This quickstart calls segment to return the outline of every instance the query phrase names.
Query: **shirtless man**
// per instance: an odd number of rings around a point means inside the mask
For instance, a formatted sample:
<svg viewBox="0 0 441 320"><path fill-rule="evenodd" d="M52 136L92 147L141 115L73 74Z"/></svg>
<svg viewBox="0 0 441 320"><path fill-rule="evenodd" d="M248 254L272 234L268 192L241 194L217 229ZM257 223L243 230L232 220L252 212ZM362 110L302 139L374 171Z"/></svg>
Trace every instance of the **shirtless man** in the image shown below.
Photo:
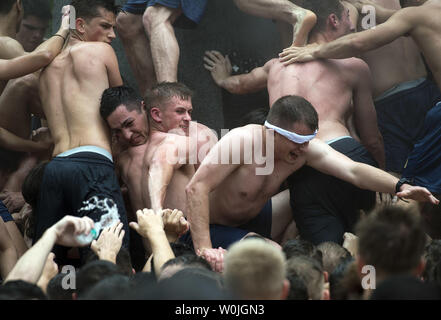
<svg viewBox="0 0 441 320"><path fill-rule="evenodd" d="M360 56L369 66L372 73L372 80L373 92L379 128L384 140L386 157L386 170L397 173L401 173L408 156L421 133L426 114L441 98L441 94L436 84L429 78L420 51L411 37L401 37L388 44L372 51L365 52ZM384 16L383 12L387 10L401 10L400 2L396 0L368 0L354 2L355 25L359 25L359 30L363 30L361 23L363 17L361 13L364 5L370 5L374 7L377 14L377 24L383 23Z"/></svg>
<svg viewBox="0 0 441 320"><path fill-rule="evenodd" d="M75 30L72 30L70 39L61 53L42 73L40 80L40 93L44 111L55 144L52 161L46 166L36 212L36 234L34 241L38 240L47 228L67 214L76 215L83 202L96 195L103 196L111 199L117 204L121 221L124 225L125 235L123 245L128 246L128 228L126 214L121 193L115 173L111 153L110 134L104 121L100 118L99 109L102 92L110 87L123 85L115 53L110 44L115 38L114 30L117 8L113 1L91 0L73 0L70 4L76 8ZM98 221L103 213L96 209L90 216L94 221Z"/></svg>
<svg viewBox="0 0 441 320"><path fill-rule="evenodd" d="M204 15L207 0L193 0L189 1L173 0L128 0L125 4L117 19L117 29L122 42L130 65L142 95L157 83L168 81L173 82L177 81L178 66L180 51L179 45L174 30L174 26L185 28L195 28Z"/></svg>
<svg viewBox="0 0 441 320"><path fill-rule="evenodd" d="M200 254L213 257L218 260L222 259L222 250L212 249L212 242L210 238L209 225L215 223L228 226L238 226L256 217L265 204L278 190L287 177L304 165L308 165L320 171L332 175L364 189L393 194L397 192L398 197L410 198L420 201L429 201L436 204L440 202L424 188L401 184L399 180L383 171L367 165L355 162L334 150L326 144L314 138L318 125L318 116L311 104L302 98L295 96L287 96L276 101L270 111L265 126L251 125L235 129L225 136L213 147L192 179L186 189L188 205L187 211L194 248ZM230 152L230 164L220 163L219 158L223 148L229 150L231 145L236 145L241 160L232 165L231 159L238 155ZM263 164L256 162L247 145L254 146L254 154L265 154L267 158ZM273 173L257 175L258 170L268 166L273 158Z"/></svg>
<svg viewBox="0 0 441 320"><path fill-rule="evenodd" d="M269 19L275 19L281 35L283 47L294 46L304 46L308 41L308 36L315 24L317 19L314 13L308 10L306 10L296 5L298 1L288 0L234 0L234 1L238 8L246 13Z"/></svg>
<svg viewBox="0 0 441 320"><path fill-rule="evenodd" d="M108 88L102 95L100 111L102 118L106 120L116 140L116 145L125 149L118 156L117 163L122 180L128 188L132 207L134 211L144 208L151 208L159 215L163 209L171 208L186 212L185 188L195 171L196 160L192 164L189 158L197 153L197 145L187 137L165 132L157 120L146 114L154 113L158 110L146 109L144 102L131 88L124 87ZM189 90L177 83L173 93L179 95L190 94Z"/></svg>
<svg viewBox="0 0 441 320"><path fill-rule="evenodd" d="M247 93L267 86L271 105L278 99L284 96L295 94L307 99L316 109L319 115L319 131L317 137L353 160L384 168L384 146L377 126L375 109L373 104L369 68L361 59L329 60L285 67L278 59L272 59L262 67L255 69L250 74L230 76L227 63L219 53L208 53L206 60L206 68L211 70L214 79L220 86L236 93ZM376 203L374 193L360 189L310 168L304 168L290 178L291 202L295 221L301 236L314 243L325 241L342 242L344 231L351 232L361 209L368 210ZM317 24L310 35L310 43L320 43L332 40L348 33L352 30L347 10L337 0L329 0L326 7L319 1L305 3L305 7L317 14ZM352 128L352 121L355 121L355 135ZM360 136L362 145L354 139Z"/></svg>

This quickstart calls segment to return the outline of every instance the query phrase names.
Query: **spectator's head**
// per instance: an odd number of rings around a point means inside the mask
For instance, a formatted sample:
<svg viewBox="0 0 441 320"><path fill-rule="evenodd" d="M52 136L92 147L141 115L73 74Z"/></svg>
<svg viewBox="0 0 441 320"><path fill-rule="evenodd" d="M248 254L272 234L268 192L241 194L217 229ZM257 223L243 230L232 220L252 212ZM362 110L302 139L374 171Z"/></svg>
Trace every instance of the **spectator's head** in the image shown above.
<svg viewBox="0 0 441 320"><path fill-rule="evenodd" d="M432 204L428 202L419 203L419 208L422 219L425 232L433 239L441 239L441 206ZM437 199L441 199L441 194L433 194Z"/></svg>
<svg viewBox="0 0 441 320"><path fill-rule="evenodd" d="M50 4L48 0L22 0L23 4L24 14L23 19L21 23L19 32L17 34L17 39L22 45L25 51L32 52L42 43L52 17Z"/></svg>
<svg viewBox="0 0 441 320"><path fill-rule="evenodd" d="M286 256L286 259L291 259L289 258L300 256L307 256L312 258L318 261L321 266L323 264L322 257L322 252L318 250L316 246L310 242L306 240L300 239L292 239L285 242L282 249Z"/></svg>
<svg viewBox="0 0 441 320"><path fill-rule="evenodd" d="M160 275L158 280L161 281L172 276L179 271L186 268L198 268L205 269L210 271L212 270L210 265L204 258L200 257L195 254L184 254L177 257L168 261L162 266Z"/></svg>
<svg viewBox="0 0 441 320"><path fill-rule="evenodd" d="M339 0L301 0L296 4L315 13L317 17L317 21L315 26L310 33L310 39L320 34L326 34L328 41L334 40L340 37L355 31L355 26L351 23L349 9L344 6Z"/></svg>
<svg viewBox="0 0 441 320"><path fill-rule="evenodd" d="M369 300L440 300L441 296L439 288L433 284L425 283L415 277L408 275L397 275L390 277L381 282L371 296Z"/></svg>
<svg viewBox="0 0 441 320"><path fill-rule="evenodd" d="M15 21L16 25L15 26L17 32L19 31L21 22L23 18L23 11L24 13L23 7L22 0L4 0L0 1L0 17L2 17L2 19L6 16L12 17L11 21Z"/></svg>
<svg viewBox="0 0 441 320"><path fill-rule="evenodd" d="M224 279L225 287L240 299L275 300L286 299L289 293L289 282L286 276L285 257L282 251L263 240L257 239L248 239L233 244L229 249L224 259Z"/></svg>
<svg viewBox="0 0 441 320"><path fill-rule="evenodd" d="M116 265L108 261L98 260L84 265L79 271L76 278L76 282L77 286L75 296L74 298L82 298L85 293L90 289L96 284L102 280L114 275L124 275L124 272Z"/></svg>
<svg viewBox="0 0 441 320"><path fill-rule="evenodd" d="M86 292L79 300L123 300L128 298L130 291L130 281L129 277L121 275L116 274L105 278L97 283Z"/></svg>
<svg viewBox="0 0 441 320"><path fill-rule="evenodd" d="M436 282L436 267L441 261L441 240L432 240L430 244L426 246L424 257L425 259L425 268L423 274L423 279L427 282Z"/></svg>
<svg viewBox="0 0 441 320"><path fill-rule="evenodd" d="M304 98L292 95L283 97L276 101L271 108L267 117L267 122L271 125L276 127L277 132L274 133L274 142L275 160L283 160L289 163L294 163L298 157L305 153L311 139L310 136L313 136L318 128L318 114L312 105ZM295 138L288 138L280 129L288 131L291 137L293 133L297 135Z"/></svg>
<svg viewBox="0 0 441 320"><path fill-rule="evenodd" d="M334 242L323 242L318 245L317 248L322 254L323 268L328 274L331 274L333 271L342 261L351 257L351 255L349 251L340 245Z"/></svg>
<svg viewBox="0 0 441 320"><path fill-rule="evenodd" d="M120 10L120 7L116 5L114 0L72 0L70 5L75 8L76 19L75 22L75 30L72 30L73 36L83 41L91 41L104 42L110 44L116 37L114 30L116 22L116 16Z"/></svg>
<svg viewBox="0 0 441 320"><path fill-rule="evenodd" d="M358 244L359 248L358 264L360 275L363 267L369 265L375 268L377 279L390 275L405 274L420 275L424 268L423 255L426 242L426 236L422 228L421 220L417 214L404 208L396 206L385 206L372 213L358 224L356 228L356 233L359 238Z"/></svg>
<svg viewBox="0 0 441 320"><path fill-rule="evenodd" d="M350 266L354 265L355 259L351 256L345 259L344 259L334 268L332 272L329 276L329 282L330 300L346 300L349 295L348 291L342 280L345 278Z"/></svg>
<svg viewBox="0 0 441 320"><path fill-rule="evenodd" d="M0 300L47 300L47 298L43 291L37 285L21 280L15 281L10 281L0 286Z"/></svg>
<svg viewBox="0 0 441 320"><path fill-rule="evenodd" d="M72 295L75 291L74 289L70 288L70 286L63 288L63 280L66 276L67 275L63 273L59 273L53 278L49 281L47 288L47 295L50 301L51 300L72 300Z"/></svg>
<svg viewBox="0 0 441 320"><path fill-rule="evenodd" d="M106 121L110 128L113 136L117 143L126 146L138 146L146 143L149 135L149 128L148 121L143 102L133 88L123 86L106 89L103 93L101 98L100 111L101 117Z"/></svg>
<svg viewBox="0 0 441 320"><path fill-rule="evenodd" d="M320 264L317 260L307 256L295 256L287 260L287 272L288 276L296 276L300 277L303 281L307 288L309 299L314 300L325 300L329 299L329 291L324 287L325 283L325 276L322 268Z"/></svg>
<svg viewBox="0 0 441 320"><path fill-rule="evenodd" d="M295 275L288 275L287 277L290 283L290 287L289 296L288 294L287 300L309 300L308 289L302 278L300 276L293 274Z"/></svg>
<svg viewBox="0 0 441 320"><path fill-rule="evenodd" d="M176 132L188 136L189 134L189 126L192 119L192 114L193 108L192 103L193 91L191 90L184 84L175 82L164 82L158 84L154 87L146 92L144 99L149 117L153 125L164 132Z"/></svg>

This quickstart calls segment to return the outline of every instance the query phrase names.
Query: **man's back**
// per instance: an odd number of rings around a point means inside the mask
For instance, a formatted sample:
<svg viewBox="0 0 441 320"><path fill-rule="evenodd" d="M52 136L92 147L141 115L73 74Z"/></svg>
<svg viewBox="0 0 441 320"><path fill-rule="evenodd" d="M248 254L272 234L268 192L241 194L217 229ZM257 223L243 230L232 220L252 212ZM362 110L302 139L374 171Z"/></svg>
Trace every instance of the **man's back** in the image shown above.
<svg viewBox="0 0 441 320"><path fill-rule="evenodd" d="M77 147L88 145L96 146L110 151L110 143L108 130L99 114L99 103L102 92L110 85L106 61L114 54L112 48L106 44L97 42L81 42L68 47L44 70L40 79L40 91L44 109L55 144L54 155L58 154Z"/></svg>
<svg viewBox="0 0 441 320"><path fill-rule="evenodd" d="M268 76L268 89L270 97L270 104L282 97L288 95L297 95L302 97L309 101L314 107L319 115L319 129L318 137L325 141L344 136L350 135L347 125L348 120L354 112L352 101L353 97L353 92L356 88L357 77L361 76L358 72L359 66L363 63L358 59L335 60L326 60L314 61L302 64L293 64L286 67L276 59L272 62Z"/></svg>

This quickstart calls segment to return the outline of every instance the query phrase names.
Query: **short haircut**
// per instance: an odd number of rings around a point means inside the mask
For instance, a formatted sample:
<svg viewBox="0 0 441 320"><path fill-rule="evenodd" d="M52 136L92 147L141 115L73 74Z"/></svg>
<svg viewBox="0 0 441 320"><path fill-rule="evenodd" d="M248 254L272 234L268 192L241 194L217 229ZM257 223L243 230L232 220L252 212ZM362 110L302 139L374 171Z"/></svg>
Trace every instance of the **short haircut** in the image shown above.
<svg viewBox="0 0 441 320"><path fill-rule="evenodd" d="M325 242L318 244L317 248L322 254L323 267L324 271L328 272L328 274L332 273L335 268L344 260L352 256L349 251L340 245L334 242L328 241L330 242Z"/></svg>
<svg viewBox="0 0 441 320"><path fill-rule="evenodd" d="M66 276L66 274L62 273L58 273L57 275L50 280L47 286L47 295L50 301L51 300L72 300L72 295L75 291L74 289L68 288L63 288L62 283L63 285L63 280Z"/></svg>
<svg viewBox="0 0 441 320"><path fill-rule="evenodd" d="M356 229L356 234L358 235L359 255L367 265L375 266L377 273L382 272L389 274L406 273L410 272L417 267L420 262L423 255L426 242L426 236L423 230L421 220L418 214L407 209L396 206L385 206L379 208L357 224Z"/></svg>
<svg viewBox="0 0 441 320"><path fill-rule="evenodd" d="M50 22L48 21L52 19L52 16L50 4L48 0L22 0L24 13L24 18L27 18L29 16L33 16L45 21Z"/></svg>
<svg viewBox="0 0 441 320"><path fill-rule="evenodd" d="M35 284L20 280L16 280L14 281L10 281L0 286L0 300L47 300L47 298L43 291Z"/></svg>
<svg viewBox="0 0 441 320"><path fill-rule="evenodd" d="M289 96L285 96L276 101L271 108L267 117L267 121L271 124L286 130L292 130L292 126L297 122L303 123L312 130L318 129L318 115L315 109L308 101L301 97L293 95Z"/></svg>
<svg viewBox="0 0 441 320"><path fill-rule="evenodd" d="M70 4L72 6L75 8L76 16L77 18L81 18L87 21L100 16L99 9L102 8L113 13L114 13L116 16L121 9L121 7L115 4L115 0L72 0Z"/></svg>
<svg viewBox="0 0 441 320"><path fill-rule="evenodd" d="M425 251L425 255L424 253L426 263L425 265L425 269L423 273L423 277L425 281L430 282L436 281L436 277L435 275L436 271L436 267L441 261L441 240L432 240L430 244L426 246Z"/></svg>
<svg viewBox="0 0 441 320"><path fill-rule="evenodd" d="M288 277L293 276L299 276L304 282L307 288L308 294L310 299L315 300L321 300L323 295L324 283L324 276L322 268L317 260L307 256L296 256L298 257L293 257L287 260L287 271Z"/></svg>
<svg viewBox="0 0 441 320"><path fill-rule="evenodd" d="M105 278L97 283L91 288L82 296L80 300L117 300L126 299L129 295L130 289L130 277L116 274Z"/></svg>
<svg viewBox="0 0 441 320"><path fill-rule="evenodd" d="M163 104L167 102L171 99L175 97L179 98L183 100L188 100L192 98L194 94L192 90L188 88L185 84L177 82L163 82L158 84L149 90L145 93L144 100L146 105L146 109L149 111L154 107L161 108Z"/></svg>
<svg viewBox="0 0 441 320"><path fill-rule="evenodd" d="M308 300L309 296L308 291L306 285L301 277L297 275L288 275L287 277L290 283L290 290L288 295L287 300Z"/></svg>
<svg viewBox="0 0 441 320"><path fill-rule="evenodd" d="M280 298L283 288L284 281L286 278L285 257L282 251L263 240L257 239L246 239L232 245L229 249L225 257L224 268L224 286L239 298L244 299L263 299Z"/></svg>
<svg viewBox="0 0 441 320"><path fill-rule="evenodd" d="M322 252L318 250L318 248L312 243L306 240L302 239L291 239L284 243L282 249L286 256L287 260L293 257L302 256L307 256L312 258L318 261L321 266L323 265L322 256Z"/></svg>
<svg viewBox="0 0 441 320"><path fill-rule="evenodd" d="M311 30L310 34L313 34L319 32L325 31L328 17L332 14L335 14L340 20L342 17L342 13L345 8L343 4L338 0L299 0L295 3L303 8L311 11L315 13L317 17L317 21L315 27Z"/></svg>
<svg viewBox="0 0 441 320"><path fill-rule="evenodd" d="M17 1L18 0L1 0L0 3L0 15L7 15L11 10L13 6Z"/></svg>
<svg viewBox="0 0 441 320"><path fill-rule="evenodd" d="M258 108L248 113L242 117L241 122L241 126L245 126L251 124L264 125L264 124L269 112L269 108Z"/></svg>
<svg viewBox="0 0 441 320"><path fill-rule="evenodd" d="M103 93L101 98L100 109L100 115L105 121L119 106L124 105L129 112L135 110L141 114L142 106L142 98L138 95L134 89L129 87L124 86L115 87L106 89Z"/></svg>

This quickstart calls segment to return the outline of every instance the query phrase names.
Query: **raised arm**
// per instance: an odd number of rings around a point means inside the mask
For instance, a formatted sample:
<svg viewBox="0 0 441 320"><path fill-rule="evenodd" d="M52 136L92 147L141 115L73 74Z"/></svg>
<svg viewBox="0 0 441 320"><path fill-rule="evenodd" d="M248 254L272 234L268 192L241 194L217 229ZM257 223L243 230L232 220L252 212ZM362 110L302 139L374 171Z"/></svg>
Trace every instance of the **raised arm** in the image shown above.
<svg viewBox="0 0 441 320"><path fill-rule="evenodd" d="M374 158L381 169L385 169L385 153L383 139L381 134L378 128L376 111L372 99L372 95L371 74L368 66L364 61L359 60L355 62L351 71L355 73L356 83L353 92L354 118L356 129L362 143Z"/></svg>
<svg viewBox="0 0 441 320"><path fill-rule="evenodd" d="M232 70L231 63L227 55L225 58L219 51L207 51L204 60L205 62L204 67L210 71L213 79L218 86L233 94L246 94L256 92L267 87L268 70L268 66L260 67L253 69L250 73L232 76Z"/></svg>
<svg viewBox="0 0 441 320"><path fill-rule="evenodd" d="M348 182L360 188L383 193L395 194L399 197L407 198L423 202L430 202L434 204L440 203L426 188L404 184L400 188L400 192L396 193L395 189L399 179L377 168L361 163L353 161L344 155L336 151L320 140L315 139L310 142L307 159L307 164L317 170L329 175L331 175Z"/></svg>
<svg viewBox="0 0 441 320"><path fill-rule="evenodd" d="M377 26L376 28L363 31L358 33L350 34L333 41L323 44L315 44L304 47L297 47L288 49L280 54L280 60L286 65L296 62L305 62L317 59L342 59L357 56L364 52L379 48L412 31L414 25L413 18L415 15L412 10L418 10L418 8L406 8L398 11L386 22Z"/></svg>

